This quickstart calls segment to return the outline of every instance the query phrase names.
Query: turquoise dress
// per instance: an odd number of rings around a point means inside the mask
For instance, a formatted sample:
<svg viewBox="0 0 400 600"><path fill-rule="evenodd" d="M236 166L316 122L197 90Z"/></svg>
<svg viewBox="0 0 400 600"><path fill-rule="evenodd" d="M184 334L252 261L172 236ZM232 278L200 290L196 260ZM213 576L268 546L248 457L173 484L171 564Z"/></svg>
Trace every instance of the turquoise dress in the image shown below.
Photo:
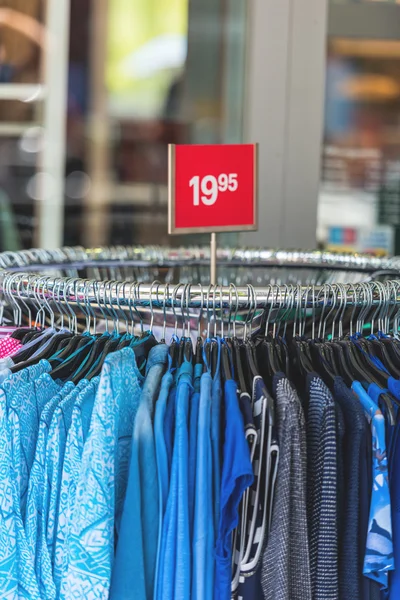
<svg viewBox="0 0 400 600"><path fill-rule="evenodd" d="M40 600L40 596L35 571L33 552L28 543L25 533L22 516L26 502L30 469L33 462L39 427L40 410L59 388L48 375L50 364L42 360L39 364L9 376L2 384L0 404L0 433L2 446L0 464L3 475L0 479L1 508L0 555L0 589L5 587L7 591L3 596L8 598L21 597L27 599Z"/></svg>
<svg viewBox="0 0 400 600"><path fill-rule="evenodd" d="M56 407L52 416L47 439L44 470L43 505L41 513L41 530L40 553L38 557L38 568L37 575L42 598L49 600L56 600L56 590L53 578L53 556L55 532L62 473L62 468L65 450L66 438L70 424L75 401L80 391L89 383L83 379L78 385L62 398Z"/></svg>
<svg viewBox="0 0 400 600"><path fill-rule="evenodd" d="M114 527L118 531L128 478L133 423L141 395L142 377L137 367L134 353L131 348L126 348L109 355L105 360L93 409L89 433L84 447L72 519L68 552L68 565L61 590L60 598L69 599L74 598L94 600L108 598L115 542Z"/></svg>
<svg viewBox="0 0 400 600"><path fill-rule="evenodd" d="M88 434L94 402L100 378L96 377L79 393L76 399L72 414L71 423L67 436L64 459L62 469L60 500L58 512L53 576L56 589L56 597L60 598L60 590L63 574L67 574L68 564L67 559L68 555L69 535L75 502L76 488L78 481L84 445Z"/></svg>
<svg viewBox="0 0 400 600"><path fill-rule="evenodd" d="M40 565L42 542L42 520L45 477L46 447L51 420L55 410L64 397L70 393L75 387L73 383L66 383L60 392L57 394L47 403L40 416L39 429L34 460L30 473L28 491L28 496L25 526L25 531L28 545L35 563L35 570L37 575L39 587L42 595L42 589L40 573Z"/></svg>

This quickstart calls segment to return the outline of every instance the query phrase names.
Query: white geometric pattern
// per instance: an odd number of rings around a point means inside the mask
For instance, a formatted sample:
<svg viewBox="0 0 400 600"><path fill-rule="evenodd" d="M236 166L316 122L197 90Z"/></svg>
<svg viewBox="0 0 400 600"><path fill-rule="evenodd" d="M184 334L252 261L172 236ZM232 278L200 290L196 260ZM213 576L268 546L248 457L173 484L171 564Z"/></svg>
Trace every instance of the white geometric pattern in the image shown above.
<svg viewBox="0 0 400 600"><path fill-rule="evenodd" d="M62 581L60 598L67 600L103 600L108 598L114 549L114 526L117 531L126 490L130 457L133 421L137 405L133 400L140 396L141 377L137 368L133 349L125 348L108 356L103 367L93 410L89 433L84 447L68 544L68 566Z"/></svg>

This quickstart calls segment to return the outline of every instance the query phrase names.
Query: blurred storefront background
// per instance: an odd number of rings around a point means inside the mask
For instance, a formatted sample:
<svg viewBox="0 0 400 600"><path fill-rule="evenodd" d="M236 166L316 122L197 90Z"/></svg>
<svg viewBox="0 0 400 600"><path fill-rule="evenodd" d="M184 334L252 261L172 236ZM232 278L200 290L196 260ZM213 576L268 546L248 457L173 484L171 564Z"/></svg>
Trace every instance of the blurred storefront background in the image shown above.
<svg viewBox="0 0 400 600"><path fill-rule="evenodd" d="M267 0L0 0L0 249L14 249L31 246L198 243L204 238L172 239L167 236L167 143L260 142L260 233L256 236L227 235L220 243L297 246L322 247L382 253L400 251L400 3L385 1L302 1L284 0L279 5ZM311 57L315 63L306 69Z"/></svg>
<svg viewBox="0 0 400 600"><path fill-rule="evenodd" d="M394 2L376 2L352 3L334 2L330 8L328 23L325 112L317 239L321 245L346 250L373 251L380 253L400 251L398 230L400 225L400 9Z"/></svg>

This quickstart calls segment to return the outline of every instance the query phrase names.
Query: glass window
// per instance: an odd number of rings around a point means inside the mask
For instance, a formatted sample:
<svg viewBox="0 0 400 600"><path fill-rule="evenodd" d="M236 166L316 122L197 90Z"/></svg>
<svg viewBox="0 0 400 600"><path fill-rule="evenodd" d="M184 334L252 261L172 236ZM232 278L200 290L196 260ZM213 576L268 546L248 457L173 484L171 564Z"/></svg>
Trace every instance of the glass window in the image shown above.
<svg viewBox="0 0 400 600"><path fill-rule="evenodd" d="M167 143L240 142L242 138L247 3L242 0L123 0L70 0L67 61L58 65L68 79L66 110L66 141L61 153L65 159L64 190L61 200L62 232L59 245L161 244L186 242L181 237L170 240L167 234ZM56 220L56 181L41 166L43 146L60 150L57 134L49 128L46 87L52 85L48 61L51 56L45 32L51 18L57 32L57 0L0 0L0 223L7 224L8 238L0 237L0 250L46 244L46 232L53 214ZM51 53L59 52L57 35L53 35ZM46 193L46 220L43 215L43 189Z"/></svg>
<svg viewBox="0 0 400 600"><path fill-rule="evenodd" d="M326 89L324 133L317 236L320 245L330 248L353 251L370 251L381 253L399 251L397 239L400 225L400 30L398 39L385 37L387 32L383 25L388 16L387 9L394 11L400 20L400 7L393 7L383 3L373 12L380 17L373 22L369 18L372 13L363 11L363 7L359 5L356 11L346 13L353 21L342 22L346 35L341 37L335 11L330 13L331 25L334 20L334 32L330 31L327 46ZM360 36L360 18L364 28L370 37ZM353 26L354 36L350 35Z"/></svg>

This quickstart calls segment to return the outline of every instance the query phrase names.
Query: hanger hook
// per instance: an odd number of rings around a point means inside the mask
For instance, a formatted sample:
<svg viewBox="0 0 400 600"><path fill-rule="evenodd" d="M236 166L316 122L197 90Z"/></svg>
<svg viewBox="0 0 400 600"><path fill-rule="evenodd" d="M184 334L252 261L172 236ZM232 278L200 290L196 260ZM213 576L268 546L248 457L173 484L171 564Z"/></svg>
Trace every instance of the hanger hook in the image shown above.
<svg viewBox="0 0 400 600"><path fill-rule="evenodd" d="M175 321L174 328L174 333L175 337L177 337L178 327L178 318L176 310L177 294L180 288L185 284L181 283L180 283L175 285L173 290L172 293L172 308L174 316Z"/></svg>
<svg viewBox="0 0 400 600"><path fill-rule="evenodd" d="M156 281L153 281L150 287L150 291L149 302L151 315L150 320L150 332L154 331L153 330L154 317L153 302L153 289L154 285L158 285L157 290L158 293L158 288L160 284L159 280L154 280Z"/></svg>

